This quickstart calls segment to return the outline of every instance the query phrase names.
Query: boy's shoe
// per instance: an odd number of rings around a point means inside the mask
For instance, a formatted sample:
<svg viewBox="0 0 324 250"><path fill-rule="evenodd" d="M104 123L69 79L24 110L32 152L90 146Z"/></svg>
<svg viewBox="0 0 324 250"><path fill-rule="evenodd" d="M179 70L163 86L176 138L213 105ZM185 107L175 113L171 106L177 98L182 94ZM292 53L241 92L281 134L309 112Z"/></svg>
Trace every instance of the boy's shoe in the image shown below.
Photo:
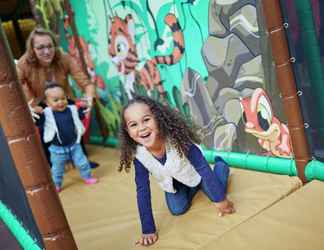
<svg viewBox="0 0 324 250"><path fill-rule="evenodd" d="M89 177L91 178L85 179L84 178L85 184L89 185L96 184L98 181L98 179L93 177Z"/></svg>
<svg viewBox="0 0 324 250"><path fill-rule="evenodd" d="M59 193L62 191L62 188L58 186L55 186L56 192Z"/></svg>

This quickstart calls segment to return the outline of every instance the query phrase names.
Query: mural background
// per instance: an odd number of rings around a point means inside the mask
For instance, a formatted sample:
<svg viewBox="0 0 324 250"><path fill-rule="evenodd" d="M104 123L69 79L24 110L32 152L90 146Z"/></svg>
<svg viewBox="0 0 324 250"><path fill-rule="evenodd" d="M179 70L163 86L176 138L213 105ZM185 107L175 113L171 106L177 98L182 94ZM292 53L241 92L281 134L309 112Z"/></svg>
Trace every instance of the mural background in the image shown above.
<svg viewBox="0 0 324 250"><path fill-rule="evenodd" d="M253 0L185 0L160 1L146 0L125 1L109 0L88 1L84 0L61 1L61 5L69 3L74 14L72 19L68 19L66 13L62 13L58 30L63 48L77 59L84 58L85 69L96 84L100 100L96 111L102 115L102 121L96 117L98 126L92 126L92 136L101 137L102 123L106 124L112 137L116 137L118 130L120 109L134 93L149 95L177 109L190 122L194 122L201 128L200 132L206 147L225 151L249 152L268 155L287 157L292 157L289 133L282 110L280 97L276 83L270 48L264 28L264 20L259 1ZM179 34L183 34L183 50L172 63L162 63L162 59L156 61L157 57L170 59L170 55L174 55L176 38ZM175 31L173 26L167 25L163 19L170 13L176 16L180 29ZM160 84L142 82L145 73L153 78L159 76ZM160 93L167 92L165 97ZM80 94L76 88L76 95Z"/></svg>

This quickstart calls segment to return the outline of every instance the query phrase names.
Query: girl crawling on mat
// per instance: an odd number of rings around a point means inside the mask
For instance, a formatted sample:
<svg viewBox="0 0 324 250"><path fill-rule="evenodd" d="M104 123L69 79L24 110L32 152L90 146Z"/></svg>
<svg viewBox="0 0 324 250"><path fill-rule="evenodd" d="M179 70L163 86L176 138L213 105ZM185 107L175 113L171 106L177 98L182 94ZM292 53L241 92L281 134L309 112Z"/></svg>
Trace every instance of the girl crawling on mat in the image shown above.
<svg viewBox="0 0 324 250"><path fill-rule="evenodd" d="M195 143L199 143L198 137L191 127L189 127L176 111L169 108L147 97L137 96L128 103L123 109L120 136L121 147L120 170L128 171L133 161L135 169L135 180L137 188L137 200L142 228L142 235L136 244L147 246L153 244L158 240L158 236L152 213L149 174L152 174L156 178L159 185L165 193L166 202L171 214L176 215L184 214L189 208L193 198L200 188L215 205L221 216L235 212L233 203L226 198L227 182L229 174L229 166L219 157L217 157L214 169L211 168Z"/></svg>

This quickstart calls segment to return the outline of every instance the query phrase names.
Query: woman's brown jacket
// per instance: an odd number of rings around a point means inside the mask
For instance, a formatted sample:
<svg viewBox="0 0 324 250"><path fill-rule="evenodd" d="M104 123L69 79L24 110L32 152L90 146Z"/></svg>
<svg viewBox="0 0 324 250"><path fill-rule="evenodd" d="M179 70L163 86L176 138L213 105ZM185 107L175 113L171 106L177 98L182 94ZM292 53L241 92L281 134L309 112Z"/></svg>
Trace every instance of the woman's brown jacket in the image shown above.
<svg viewBox="0 0 324 250"><path fill-rule="evenodd" d="M38 64L29 63L27 59L27 55L25 54L18 60L17 65L17 70L18 78L21 84L27 100L28 102L33 99L32 106L38 105L44 98L44 90L47 82L53 80L62 85L68 97L73 98L73 93L68 80L68 76L71 75L81 89L84 90L84 87L89 84L93 84L82 70L80 66L77 63L70 55L62 53L58 61L53 63L47 68L42 66Z"/></svg>

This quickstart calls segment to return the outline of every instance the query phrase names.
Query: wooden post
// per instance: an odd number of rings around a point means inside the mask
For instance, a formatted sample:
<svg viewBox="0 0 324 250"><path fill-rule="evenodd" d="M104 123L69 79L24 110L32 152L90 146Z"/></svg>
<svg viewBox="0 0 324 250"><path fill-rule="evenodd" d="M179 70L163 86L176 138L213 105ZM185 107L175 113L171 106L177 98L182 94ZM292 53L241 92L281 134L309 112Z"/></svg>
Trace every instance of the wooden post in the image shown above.
<svg viewBox="0 0 324 250"><path fill-rule="evenodd" d="M46 250L76 250L77 247L58 196L55 190L51 177L48 164L46 159L34 125L23 93L20 85L18 81L13 61L6 38L3 32L1 20L0 22L0 122L19 176L23 186L36 223L41 234Z"/></svg>
<svg viewBox="0 0 324 250"><path fill-rule="evenodd" d="M297 94L297 90L289 53L287 40L284 29L280 5L280 0L263 0L262 3L263 11L266 22L266 29L269 35L271 45L272 49L272 53L276 69L277 83L281 93L285 114L288 120L288 126L290 133L294 155L299 178L305 183L307 181L304 173L306 164L311 160L311 156L309 152L308 144L304 129L304 124L300 106Z"/></svg>

